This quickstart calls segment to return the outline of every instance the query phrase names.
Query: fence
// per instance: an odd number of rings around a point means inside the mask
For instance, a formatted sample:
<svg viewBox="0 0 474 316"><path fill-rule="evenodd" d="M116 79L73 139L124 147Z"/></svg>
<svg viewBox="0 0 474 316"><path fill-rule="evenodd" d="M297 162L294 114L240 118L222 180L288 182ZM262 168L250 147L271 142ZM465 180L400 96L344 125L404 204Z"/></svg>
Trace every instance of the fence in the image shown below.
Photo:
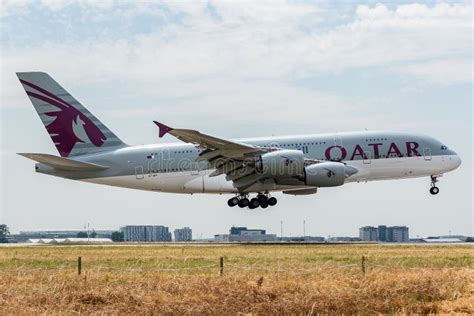
<svg viewBox="0 0 474 316"><path fill-rule="evenodd" d="M232 269L239 270L277 272L285 272L290 271L281 267L273 268L263 265L258 265L259 262L249 265L226 263L225 265L224 257L221 256L215 264L211 264L198 266L173 268L162 268L148 267L144 268L138 267L119 267L96 265L87 269L87 271L102 271L117 270L125 272L174 272L195 270L216 269L221 276L224 275L224 271ZM74 270L73 265L60 265L41 268L29 268L22 266L18 267L15 269L0 269L0 272L11 272L24 273L38 271L61 270ZM77 274L80 275L85 271L83 264L82 256L77 257ZM360 263L360 269L362 274L366 274L367 264L367 258L362 255ZM351 268L359 266L359 264L349 264L345 265L337 265L341 268ZM306 269L298 268L298 272L314 272L314 269ZM379 265L373 265L373 267L383 267Z"/></svg>

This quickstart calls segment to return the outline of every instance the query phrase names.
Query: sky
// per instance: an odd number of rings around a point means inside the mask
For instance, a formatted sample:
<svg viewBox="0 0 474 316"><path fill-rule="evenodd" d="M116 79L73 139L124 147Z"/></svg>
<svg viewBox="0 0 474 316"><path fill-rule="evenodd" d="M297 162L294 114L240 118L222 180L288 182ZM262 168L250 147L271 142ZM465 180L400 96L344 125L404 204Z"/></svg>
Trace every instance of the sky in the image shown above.
<svg viewBox="0 0 474 316"><path fill-rule="evenodd" d="M472 201L473 121L473 7L471 2L345 1L160 1L64 0L18 1L3 0L0 5L1 59L0 110L1 158L0 223L8 224L12 232L31 229L82 229L87 222L94 229L115 229L128 224L160 224L175 228L190 226L196 239L226 233L232 225L266 229L279 235L282 220L284 235L301 236L305 220L307 236L357 236L359 227L367 225L408 225L411 237L456 234L472 235L474 226ZM183 195L130 190L72 181L34 173L34 162L15 154L19 151L58 154L15 75L16 71L46 71L128 144L174 142L172 135L158 140L158 131L152 120L158 120L172 126L195 129L224 138L321 133L366 130L394 130L428 134L444 142L461 156L463 163L459 169L440 178L440 195L429 195L430 178L349 184L335 188L323 188L315 195L294 197L277 193L278 205L272 208L252 210L227 207L227 195Z"/></svg>

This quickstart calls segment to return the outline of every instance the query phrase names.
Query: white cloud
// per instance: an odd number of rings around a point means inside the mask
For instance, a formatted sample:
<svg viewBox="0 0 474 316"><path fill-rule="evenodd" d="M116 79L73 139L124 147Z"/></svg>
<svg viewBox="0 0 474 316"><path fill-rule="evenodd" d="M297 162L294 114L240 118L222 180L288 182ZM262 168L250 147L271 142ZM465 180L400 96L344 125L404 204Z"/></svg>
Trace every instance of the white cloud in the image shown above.
<svg viewBox="0 0 474 316"><path fill-rule="evenodd" d="M41 0L42 6L46 9L54 11L59 11L68 7L72 5L79 5L86 8L86 7L98 9L106 9L111 8L114 3L114 0Z"/></svg>
<svg viewBox="0 0 474 316"><path fill-rule="evenodd" d="M365 6L358 6L354 22L339 27L324 34L315 36L313 45L309 45L308 40L302 43L308 52L308 64L313 65L313 69L321 69L342 71L353 68L372 66L391 66L405 62L422 61L440 57L445 58L454 54L470 54L472 45L471 6L449 5L440 4L430 8L424 5L413 4L415 5L401 5L392 11L383 5L378 5L372 8Z"/></svg>
<svg viewBox="0 0 474 316"><path fill-rule="evenodd" d="M4 0L0 2L0 17L4 17L13 14L19 14L23 13L24 15L27 11L27 7L32 3L28 0Z"/></svg>
<svg viewBox="0 0 474 316"><path fill-rule="evenodd" d="M396 71L405 74L414 76L421 80L427 81L432 83L444 85L449 85L472 82L473 78L472 73L472 59L442 59L400 67Z"/></svg>
<svg viewBox="0 0 474 316"><path fill-rule="evenodd" d="M72 0L41 0L41 4L47 9L54 11L57 11L63 9L68 6L75 2Z"/></svg>
<svg viewBox="0 0 474 316"><path fill-rule="evenodd" d="M42 9L51 11L56 12L60 11L70 6L74 5L78 5L84 8L100 9L101 10L108 9L112 7L116 1L112 0L42 0L38 1L26 0L2 0L0 4L0 17L3 17L13 15L24 15L29 8L34 6L36 7L41 6Z"/></svg>
<svg viewBox="0 0 474 316"><path fill-rule="evenodd" d="M472 46L471 5L439 4L431 7L419 4L401 5L391 9L383 5L357 7L353 21L323 30L313 23L324 18L318 6L284 1L260 2L187 2L171 1L158 4L140 1L126 3L129 10L153 10L157 14L166 15L162 6L175 13L181 13L183 17L179 22L170 21L157 31L113 41L99 38L76 40L60 39L47 41L35 47L11 47L3 49L2 62L2 104L20 104L18 97L21 93L14 75L15 71L42 70L62 75L65 85L81 82L116 80L133 82L138 86L149 87L159 83L161 88L151 88L146 91L158 91L168 97L184 97L201 92L202 82L214 82L216 95L227 88L218 82L231 82L233 87L249 80L273 82L282 86L289 81L317 75L337 74L353 69L377 66L387 70L388 75L395 71L426 80L434 84L453 84L473 80L466 70L473 62L465 57L471 55ZM59 10L73 2L66 0L43 0L43 5L52 10ZM109 13L124 18L124 10L118 10L116 3ZM97 6L97 1L80 1L85 5ZM105 8L113 2L99 2ZM184 82L188 89L180 89Z"/></svg>

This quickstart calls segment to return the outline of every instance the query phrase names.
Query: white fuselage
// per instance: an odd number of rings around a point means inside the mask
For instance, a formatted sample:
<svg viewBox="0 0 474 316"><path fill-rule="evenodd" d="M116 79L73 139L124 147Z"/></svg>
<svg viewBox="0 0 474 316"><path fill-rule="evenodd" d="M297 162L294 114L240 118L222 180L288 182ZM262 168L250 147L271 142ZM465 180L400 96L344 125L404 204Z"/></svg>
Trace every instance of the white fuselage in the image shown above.
<svg viewBox="0 0 474 316"><path fill-rule="evenodd" d="M373 133L364 132L356 133L279 137L239 140L250 144L301 150L307 159L338 161L355 168L358 172L346 178L345 183L365 181L398 179L441 175L457 168L462 160L451 150L444 150L441 143L429 137L397 133ZM213 177L208 176L215 170L194 162L200 151L192 145L179 143L170 144L126 147L113 152L115 159L124 156L133 171L127 174L78 180L107 185L152 191L181 193L234 193L238 191L234 186L232 181L228 181L225 174ZM292 190L310 188L306 186L283 185L269 179L259 182L247 190L251 192Z"/></svg>

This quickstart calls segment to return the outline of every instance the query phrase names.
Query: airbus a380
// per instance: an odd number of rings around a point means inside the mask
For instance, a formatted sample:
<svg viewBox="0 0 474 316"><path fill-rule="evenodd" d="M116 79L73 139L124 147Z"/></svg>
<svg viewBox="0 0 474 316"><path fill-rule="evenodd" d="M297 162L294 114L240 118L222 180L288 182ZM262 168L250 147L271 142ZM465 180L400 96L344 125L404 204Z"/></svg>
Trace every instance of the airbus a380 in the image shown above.
<svg viewBox="0 0 474 316"><path fill-rule="evenodd" d="M264 208L277 204L277 199L269 194L276 191L296 195L315 194L319 188L341 186L347 183L422 177L431 177L430 194L439 194L438 177L461 166L461 159L453 150L432 137L404 132L375 131L258 138L232 140L215 137L190 129L173 128L156 121L160 138L168 134L180 139L180 143L133 146L125 144L110 130L45 72L22 72L17 75L60 155L25 153L19 154L37 162L35 168L37 172L79 181L158 192L232 194L227 203L232 207Z"/></svg>

